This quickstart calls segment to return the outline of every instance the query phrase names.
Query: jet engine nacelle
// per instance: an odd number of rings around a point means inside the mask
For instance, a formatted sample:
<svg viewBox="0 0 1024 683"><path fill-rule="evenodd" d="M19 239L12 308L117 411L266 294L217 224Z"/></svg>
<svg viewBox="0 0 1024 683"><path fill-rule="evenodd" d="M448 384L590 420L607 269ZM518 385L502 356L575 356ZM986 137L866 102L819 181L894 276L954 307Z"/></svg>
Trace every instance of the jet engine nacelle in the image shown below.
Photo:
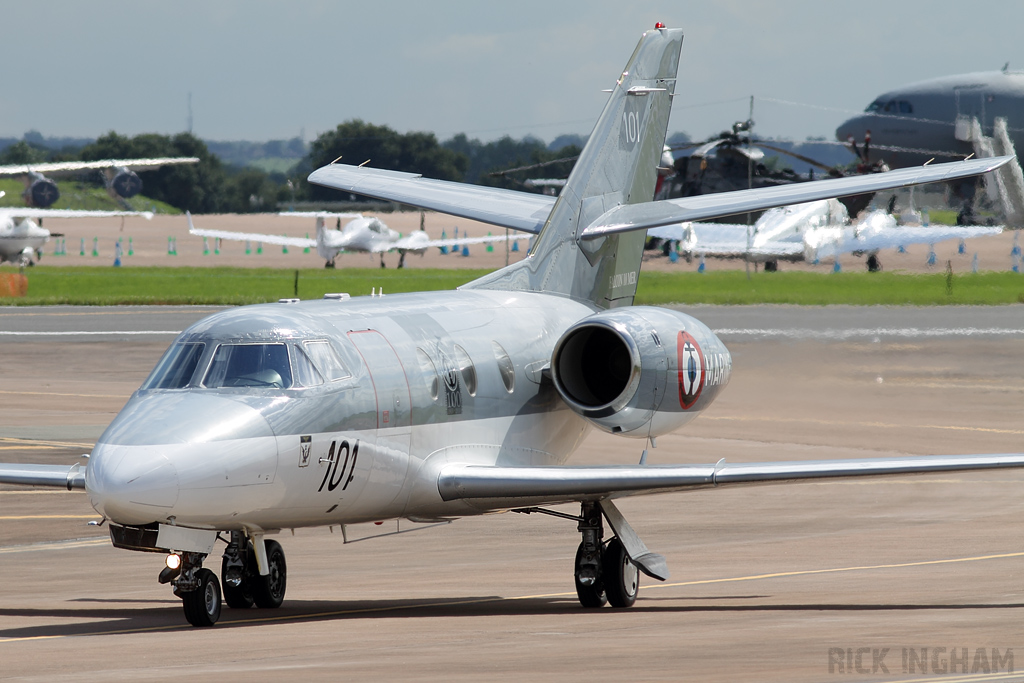
<svg viewBox="0 0 1024 683"><path fill-rule="evenodd" d="M48 208L59 199L60 193L56 183L52 180L44 176L37 174L32 174L24 194L27 203L31 206L39 208Z"/></svg>
<svg viewBox="0 0 1024 683"><path fill-rule="evenodd" d="M720 340L702 323L682 313L654 307L631 307L597 313L576 323L565 332L554 347L550 370L557 391L570 408L604 431L635 437L654 437L672 432L691 420L710 404L727 382L731 373L731 356Z"/></svg>
<svg viewBox="0 0 1024 683"><path fill-rule="evenodd" d="M141 192L143 185L142 181L136 173L123 167L118 169L115 175L110 181L110 187L117 196L124 198L130 198L135 196Z"/></svg>

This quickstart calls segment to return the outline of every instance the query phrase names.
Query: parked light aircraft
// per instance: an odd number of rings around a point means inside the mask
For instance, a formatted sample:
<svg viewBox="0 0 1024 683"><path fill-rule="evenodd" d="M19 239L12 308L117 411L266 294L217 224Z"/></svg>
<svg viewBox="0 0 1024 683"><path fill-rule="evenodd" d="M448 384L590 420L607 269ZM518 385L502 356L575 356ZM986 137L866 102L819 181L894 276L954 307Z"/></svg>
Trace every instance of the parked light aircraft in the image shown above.
<svg viewBox="0 0 1024 683"><path fill-rule="evenodd" d="M0 482L84 488L91 504L107 521L116 547L167 554L160 581L172 583L190 623L205 627L219 620L223 595L230 608L277 607L286 595L287 567L281 545L265 537L281 529L403 518L424 523L505 510L550 513L573 520L582 537L573 562L577 596L584 607L628 607L636 600L640 571L660 580L669 576L664 558L648 550L613 502L623 496L728 485L1024 466L1024 454L904 457L836 461L654 466L565 466L591 428L646 440L674 431L699 415L729 383L731 354L707 326L682 312L632 305L647 228L988 172L1008 159L983 159L857 177L652 202L676 79L683 32L659 26L644 34L614 87L587 145L559 197L425 179L419 175L335 164L316 170L309 178L314 183L539 234L527 258L452 291L351 299L343 295L230 309L205 318L183 331L97 442L85 466L2 465ZM204 564L220 533L226 534L220 581ZM578 517L546 508L561 502L581 505ZM605 540L605 522L615 535Z"/></svg>
<svg viewBox="0 0 1024 683"><path fill-rule="evenodd" d="M43 246L54 236L58 236L31 219L56 218L95 218L125 216L142 216L149 220L154 215L150 212L41 209L24 207L26 208L0 208L0 263L9 262L24 267L33 265L35 261L42 257Z"/></svg>
<svg viewBox="0 0 1024 683"><path fill-rule="evenodd" d="M837 200L829 199L772 209L766 212L751 226L740 224L696 223L691 222L656 228L647 231L649 236L678 242L678 252L690 260L694 255L721 258L742 258L751 262L762 262L769 271L777 270L779 261L817 261L854 253L865 255L868 271L882 270L879 250L917 244L933 244L950 239L963 239L1000 234L1002 227L900 226L889 212L882 210L869 211L851 223L845 206Z"/></svg>
<svg viewBox="0 0 1024 683"><path fill-rule="evenodd" d="M992 136L995 117L1007 118L1010 126L1010 137L1016 148L1024 144L1024 72L1008 70L1008 64L1003 70L948 76L910 84L882 94L875 98L863 113L846 121L837 128L836 135L840 141L861 140L870 131L872 156L883 159L891 169L921 165L932 158L963 158L975 151L964 130L958 134L958 121L963 129L971 119L977 118L985 135Z"/></svg>
<svg viewBox="0 0 1024 683"><path fill-rule="evenodd" d="M142 191L142 181L136 172L154 170L167 165L199 163L199 157L177 157L122 160L104 160L84 162L59 162L19 165L0 166L0 176L14 176L22 178L26 187L23 197L28 207L47 208L57 201L60 195L57 184L45 174L52 176L66 175L91 170L97 170L103 173L108 194L117 201L133 197Z"/></svg>
<svg viewBox="0 0 1024 683"><path fill-rule="evenodd" d="M280 216L316 218L316 240L261 233L244 233L220 230L196 229L189 214L189 232L193 235L224 240L247 241L305 248L315 247L319 256L325 259L327 268L333 268L338 254L342 252L380 253L381 267L385 267L384 254L390 251L398 251L400 255L398 268L404 267L406 253L410 252L422 255L428 248L435 247L457 248L470 245L531 238L523 235L469 237L432 240L424 230L414 231L404 237L375 217L366 217L358 213L308 212L282 212ZM325 227L325 219L337 219L339 223L342 218L351 218L342 228L336 230Z"/></svg>

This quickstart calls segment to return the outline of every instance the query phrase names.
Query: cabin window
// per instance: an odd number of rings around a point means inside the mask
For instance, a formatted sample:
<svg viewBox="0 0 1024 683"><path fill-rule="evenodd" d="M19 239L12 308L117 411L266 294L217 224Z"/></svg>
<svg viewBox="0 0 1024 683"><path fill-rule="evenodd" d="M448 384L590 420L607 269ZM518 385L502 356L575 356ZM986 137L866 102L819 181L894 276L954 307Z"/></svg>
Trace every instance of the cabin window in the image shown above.
<svg viewBox="0 0 1024 683"><path fill-rule="evenodd" d="M190 382L205 348L205 343L176 343L170 347L142 387L144 389L174 389L186 387Z"/></svg>
<svg viewBox="0 0 1024 683"><path fill-rule="evenodd" d="M323 378L305 352L303 351L301 346L297 345L293 348L292 365L294 372L295 385L310 387L322 385L324 381Z"/></svg>
<svg viewBox="0 0 1024 683"><path fill-rule="evenodd" d="M208 388L248 387L286 389L292 386L292 375L286 346L282 342L273 344L220 344L214 353L213 359L204 379L204 385Z"/></svg>
<svg viewBox="0 0 1024 683"><path fill-rule="evenodd" d="M460 345L455 345L454 348L456 359L463 381L464 385L471 396L475 396L477 385L477 378L474 365L467 352Z"/></svg>
<svg viewBox="0 0 1024 683"><path fill-rule="evenodd" d="M432 400L437 400L439 393L439 381L437 372L434 364L426 353L421 349L417 347L417 358L430 395Z"/></svg>
<svg viewBox="0 0 1024 683"><path fill-rule="evenodd" d="M492 341L492 346L495 357L502 380L507 392L513 393L515 385L515 368L509 356L502 346L496 341Z"/></svg>
<svg viewBox="0 0 1024 683"><path fill-rule="evenodd" d="M327 381L334 381L351 377L351 373L347 369L335 350L326 339L325 340L308 341L303 344L303 348L312 360L314 364Z"/></svg>

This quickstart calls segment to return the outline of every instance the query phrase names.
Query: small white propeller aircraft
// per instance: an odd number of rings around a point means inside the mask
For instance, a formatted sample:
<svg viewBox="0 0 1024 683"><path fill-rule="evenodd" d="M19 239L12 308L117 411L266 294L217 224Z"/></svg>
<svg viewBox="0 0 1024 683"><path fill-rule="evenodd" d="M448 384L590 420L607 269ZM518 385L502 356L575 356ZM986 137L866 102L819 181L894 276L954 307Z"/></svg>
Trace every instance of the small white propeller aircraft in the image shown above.
<svg viewBox="0 0 1024 683"><path fill-rule="evenodd" d="M400 255L398 268L404 267L406 254L410 252L422 255L428 248L437 247L458 248L464 246L513 240L529 240L531 235L488 236L455 238L434 240L423 230L414 231L404 237L375 217L365 217L359 213L307 212L281 212L280 216L316 219L316 240L261 233L244 233L221 230L198 229L193 224L191 215L187 213L190 235L226 240L257 242L302 248L315 247L319 256L325 259L327 268L334 268L337 255L342 252L380 253L381 267L385 267L384 254L390 251L398 251ZM325 224L326 219L338 220L339 229L328 228ZM344 218L352 219L340 228L340 221Z"/></svg>
<svg viewBox="0 0 1024 683"><path fill-rule="evenodd" d="M47 229L36 223L33 219L55 218L89 218L141 216L149 220L153 217L152 212L68 210L26 208L0 208L0 263L10 262L21 267L32 266L42 255L43 246L50 238L62 236L58 233L52 233Z"/></svg>
<svg viewBox="0 0 1024 683"><path fill-rule="evenodd" d="M891 214L883 210L870 211L851 221L843 204L833 198L771 209L763 214L753 225L689 222L655 228L648 231L649 236L679 242L678 250L684 257L703 256L718 258L743 258L752 262L764 262L767 270L776 270L779 261L815 261L852 253L865 254L868 271L881 271L880 250L918 244L933 244L950 239L966 239L1000 234L1002 227L959 227L938 225L929 227L901 226Z"/></svg>
<svg viewBox="0 0 1024 683"><path fill-rule="evenodd" d="M23 197L28 207L48 208L60 198L58 185L48 176L68 175L90 170L100 171L103 175L108 194L117 201L133 197L141 192L143 184L136 172L154 170L166 165L191 164L200 162L199 157L174 157L170 158L120 159L79 162L56 162L0 166L0 176L13 176L22 178L26 188Z"/></svg>
<svg viewBox="0 0 1024 683"><path fill-rule="evenodd" d="M159 581L172 584L190 624L210 627L220 618L223 598L232 609L281 606L288 578L284 550L267 536L283 529L397 519L428 522L509 510L569 517L581 537L572 566L577 595L584 608L629 607L636 600L640 572L663 581L669 575L665 559L647 548L615 505L619 497L712 487L1024 466L1024 453L729 464L570 466L565 464L591 428L644 440L680 429L707 408L728 383L732 369L730 352L706 325L678 311L633 305L647 228L990 172L1010 159L992 158L861 176L652 202L675 86L683 32L660 25L644 34L620 77L563 191L555 197L426 179L416 174L334 164L314 171L311 183L461 216L539 235L526 258L455 290L351 299L338 293L319 300L232 308L209 316L182 332L97 442L86 466L0 465L0 482L84 489L93 508L107 520L115 547L166 555ZM219 539L225 540L219 578L205 564ZM562 502L579 504L578 516L547 509Z"/></svg>

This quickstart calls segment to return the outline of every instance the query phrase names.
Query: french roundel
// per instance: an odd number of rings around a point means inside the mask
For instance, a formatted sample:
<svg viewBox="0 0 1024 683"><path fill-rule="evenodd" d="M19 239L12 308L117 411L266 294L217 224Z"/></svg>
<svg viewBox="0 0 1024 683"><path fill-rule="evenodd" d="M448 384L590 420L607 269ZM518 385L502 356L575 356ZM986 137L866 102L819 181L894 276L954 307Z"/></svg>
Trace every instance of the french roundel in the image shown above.
<svg viewBox="0 0 1024 683"><path fill-rule="evenodd" d="M681 331L678 335L677 343L678 365L679 398L682 409L690 409L699 398L705 382L705 364L703 354L697 342L690 334Z"/></svg>

